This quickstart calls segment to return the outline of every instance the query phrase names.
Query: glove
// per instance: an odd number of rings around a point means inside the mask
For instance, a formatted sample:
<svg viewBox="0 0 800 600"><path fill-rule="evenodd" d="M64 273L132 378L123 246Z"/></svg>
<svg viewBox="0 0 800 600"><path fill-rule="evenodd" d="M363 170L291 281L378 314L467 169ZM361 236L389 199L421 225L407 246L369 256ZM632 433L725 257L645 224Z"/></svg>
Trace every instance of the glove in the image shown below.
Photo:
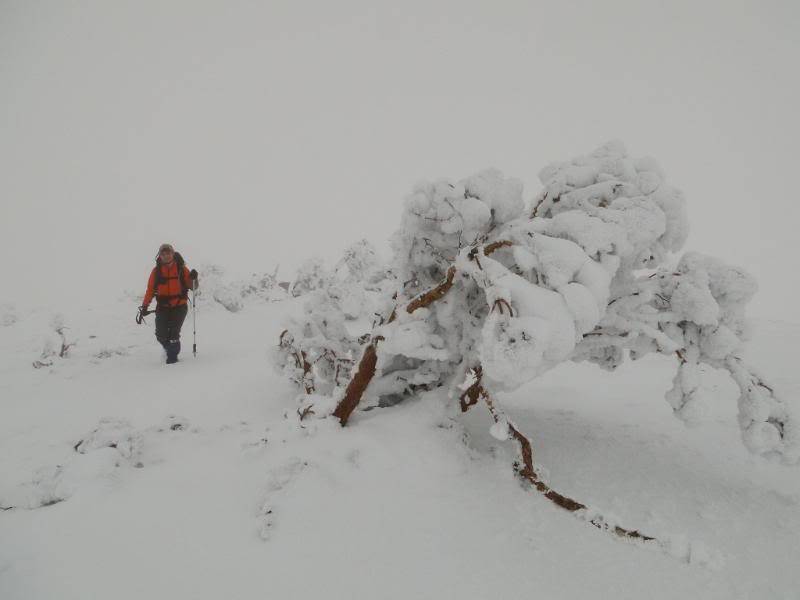
<svg viewBox="0 0 800 600"><path fill-rule="evenodd" d="M138 324L142 324L144 320L144 316L148 314L148 308L143 305L138 308L138 312L136 318L136 323Z"/></svg>
<svg viewBox="0 0 800 600"><path fill-rule="evenodd" d="M190 279L195 280L199 279L198 278L198 273L196 269L192 269L190 272Z"/></svg>

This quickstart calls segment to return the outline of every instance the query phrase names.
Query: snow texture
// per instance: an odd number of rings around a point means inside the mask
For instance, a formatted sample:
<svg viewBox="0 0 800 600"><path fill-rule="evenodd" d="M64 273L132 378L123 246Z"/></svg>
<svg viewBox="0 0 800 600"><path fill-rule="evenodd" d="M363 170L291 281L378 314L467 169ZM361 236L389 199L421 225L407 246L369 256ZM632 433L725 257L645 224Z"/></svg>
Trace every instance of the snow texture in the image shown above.
<svg viewBox="0 0 800 600"><path fill-rule="evenodd" d="M154 339L152 319L138 327L132 319L139 297L109 306L59 307L76 346L46 369L30 368L44 335L52 335L50 309L17 308L18 321L0 334L0 508L0 564L0 597L4 600L185 598L195 600L242 597L357 599L388 598L513 598L531 596L575 600L590 597L729 600L793 598L800 584L796 564L800 519L800 471L754 460L739 442L734 405L724 401L737 388L718 370L706 372L707 417L701 429L684 430L657 397L668 385L671 356L651 354L608 375L585 363L552 368L527 386L501 396L514 425L531 437L537 457L551 472L542 479L602 509L603 518L657 534L669 544L656 550L617 540L572 517L517 484L509 467L515 448L480 410L455 418L446 409L446 387L409 397L401 405L359 413L352 426L343 430L330 415L332 395L312 394L299 406L292 386L264 366L264 348L280 333L284 317L301 313L305 297L270 303L253 302L237 315L210 301L198 315L199 353L167 367ZM742 355L743 360L763 362L776 372L775 386L797 395L800 385L792 353L800 330L795 323L758 322L757 334ZM128 352L95 359L103 348L125 347ZM310 405L316 413L301 419L297 411Z"/></svg>

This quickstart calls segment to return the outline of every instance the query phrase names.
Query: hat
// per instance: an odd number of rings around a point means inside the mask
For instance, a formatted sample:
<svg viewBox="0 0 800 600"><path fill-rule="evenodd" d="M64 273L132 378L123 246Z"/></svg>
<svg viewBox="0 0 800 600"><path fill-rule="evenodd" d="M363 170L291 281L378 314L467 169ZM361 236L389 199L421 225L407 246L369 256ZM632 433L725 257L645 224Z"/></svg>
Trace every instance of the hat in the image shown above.
<svg viewBox="0 0 800 600"><path fill-rule="evenodd" d="M159 255L162 251L166 250L170 250L168 251L174 252L174 249L172 245L168 243L163 243L159 248Z"/></svg>

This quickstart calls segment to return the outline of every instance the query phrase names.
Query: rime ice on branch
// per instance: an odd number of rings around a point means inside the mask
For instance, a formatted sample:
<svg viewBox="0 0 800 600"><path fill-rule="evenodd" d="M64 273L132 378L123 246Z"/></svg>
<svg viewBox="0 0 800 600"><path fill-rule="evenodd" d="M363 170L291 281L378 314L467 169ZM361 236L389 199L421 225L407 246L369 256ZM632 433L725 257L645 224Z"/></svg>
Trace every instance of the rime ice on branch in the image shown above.
<svg viewBox="0 0 800 600"><path fill-rule="evenodd" d="M588 360L611 370L628 357L657 352L676 357L679 371L666 398L679 418L692 422L703 407L699 365L703 363L728 371L740 388L739 419L745 445L755 453L791 463L800 459L800 433L789 406L763 378L745 365L739 355L748 335L743 310L757 286L745 272L709 257L687 252L676 265L674 257L687 239L688 223L683 195L667 183L654 159L631 159L620 143L610 143L586 156L548 166L539 174L544 187L529 210L522 200L522 184L492 169L455 183L441 181L418 186L405 201L400 228L393 238L392 277L385 278L374 329L360 344L340 325L347 315L332 312L324 294L312 298L304 317L288 327L293 343L280 354L282 366L294 364L292 378L300 384L309 382L302 358L292 358L298 348L313 362L335 347L356 365L346 379L326 377L325 390L339 403L335 414L344 423L364 398L372 405L385 396L403 396L421 389L448 388L453 399L478 371L483 388L496 392L512 390L565 360Z"/></svg>

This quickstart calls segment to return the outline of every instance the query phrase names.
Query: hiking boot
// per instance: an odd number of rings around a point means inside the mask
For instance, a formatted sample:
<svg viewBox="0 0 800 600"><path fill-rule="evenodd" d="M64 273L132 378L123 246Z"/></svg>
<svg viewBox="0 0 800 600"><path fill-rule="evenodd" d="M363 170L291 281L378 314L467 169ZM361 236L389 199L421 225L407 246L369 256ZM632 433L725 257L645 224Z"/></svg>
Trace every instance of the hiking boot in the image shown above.
<svg viewBox="0 0 800 600"><path fill-rule="evenodd" d="M167 357L166 364L172 364L178 361L178 355L180 351L180 341L171 341L166 346Z"/></svg>

